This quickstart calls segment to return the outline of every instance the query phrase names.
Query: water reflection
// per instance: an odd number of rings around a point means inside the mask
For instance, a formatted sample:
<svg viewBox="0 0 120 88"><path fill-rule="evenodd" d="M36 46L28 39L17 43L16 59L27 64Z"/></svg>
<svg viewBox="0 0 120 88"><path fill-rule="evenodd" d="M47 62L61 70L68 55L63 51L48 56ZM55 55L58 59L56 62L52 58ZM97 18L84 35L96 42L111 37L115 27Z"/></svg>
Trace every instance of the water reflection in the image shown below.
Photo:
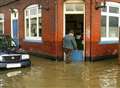
<svg viewBox="0 0 120 88"><path fill-rule="evenodd" d="M32 67L28 68L14 69L15 70L0 71L0 88L119 88L120 84L120 78L119 80L120 74L120 66L118 65L117 64L116 59L107 60L103 61L95 62L84 62L76 63L66 64L62 62L57 62L46 59L45 59L38 57L32 57Z"/></svg>
<svg viewBox="0 0 120 88"><path fill-rule="evenodd" d="M108 69L101 73L103 74L99 75L99 79L101 88L117 88L117 84L118 70L120 70L116 67Z"/></svg>
<svg viewBox="0 0 120 88"><path fill-rule="evenodd" d="M24 85L24 83L22 83L19 81L17 80L20 79L21 79L22 75L25 75L26 73L26 72L30 71L30 68L26 68L28 69L24 68L24 69L22 68L20 69L16 69L4 70L0 70L0 88L17 88L15 87L21 88L25 88Z"/></svg>

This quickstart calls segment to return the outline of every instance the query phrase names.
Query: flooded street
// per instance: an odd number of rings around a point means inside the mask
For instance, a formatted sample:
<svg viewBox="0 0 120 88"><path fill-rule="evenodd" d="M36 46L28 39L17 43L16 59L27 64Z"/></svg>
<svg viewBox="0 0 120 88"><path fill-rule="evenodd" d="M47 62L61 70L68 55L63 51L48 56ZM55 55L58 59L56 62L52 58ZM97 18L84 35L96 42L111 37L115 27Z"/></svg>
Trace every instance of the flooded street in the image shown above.
<svg viewBox="0 0 120 88"><path fill-rule="evenodd" d="M32 66L27 68L14 69L10 70L0 71L0 88L119 88L120 86L120 65L117 64L117 59L113 59L100 61L94 62L88 62L76 63L66 64L62 62L58 62L49 60L47 59L43 59L39 57L32 56L31 62L32 60Z"/></svg>

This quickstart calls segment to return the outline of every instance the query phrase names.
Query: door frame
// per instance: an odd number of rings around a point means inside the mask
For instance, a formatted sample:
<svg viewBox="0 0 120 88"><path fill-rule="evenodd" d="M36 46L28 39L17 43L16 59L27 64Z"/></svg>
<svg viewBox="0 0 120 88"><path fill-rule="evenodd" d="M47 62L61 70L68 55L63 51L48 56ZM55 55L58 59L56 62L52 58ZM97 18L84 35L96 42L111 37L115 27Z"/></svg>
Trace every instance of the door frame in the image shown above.
<svg viewBox="0 0 120 88"><path fill-rule="evenodd" d="M68 14L83 14L83 22L84 20L83 27L84 25L83 29L84 27L83 32L83 38L84 36L83 40L84 38L83 45L84 43L83 52L83 60L85 60L85 2L81 0L77 0L73 1L74 0L67 0L69 1L65 1L63 5L63 38L65 36L66 30L66 25L65 27L66 23L66 20L65 15ZM72 3L70 4L75 3L77 3L81 5L82 7L83 5L83 11L76 11L72 12L74 11L68 11L67 13L66 8L66 4L68 3Z"/></svg>
<svg viewBox="0 0 120 88"><path fill-rule="evenodd" d="M13 39L13 21L16 20L17 20L17 24L19 24L18 21L18 10L16 9L12 9L11 14L11 36ZM19 25L17 25L18 29L17 31L18 31L17 37L18 39L18 46L19 44Z"/></svg>

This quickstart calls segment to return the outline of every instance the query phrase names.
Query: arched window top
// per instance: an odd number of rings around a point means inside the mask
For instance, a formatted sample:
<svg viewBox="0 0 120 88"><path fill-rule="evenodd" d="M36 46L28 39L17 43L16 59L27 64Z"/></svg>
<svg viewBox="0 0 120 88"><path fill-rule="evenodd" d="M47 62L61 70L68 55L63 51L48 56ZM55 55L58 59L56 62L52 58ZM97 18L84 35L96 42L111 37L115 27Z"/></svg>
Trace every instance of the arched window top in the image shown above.
<svg viewBox="0 0 120 88"><path fill-rule="evenodd" d="M42 40L42 9L38 7L41 7L37 4L34 4L29 6L25 9L25 39L28 40L33 41L37 41Z"/></svg>
<svg viewBox="0 0 120 88"><path fill-rule="evenodd" d="M25 16L29 16L27 15L31 16L30 15L34 16L39 14L40 16L41 14L41 8L38 7L41 7L37 4L32 4L34 5L31 5L27 7L26 6L25 12Z"/></svg>
<svg viewBox="0 0 120 88"><path fill-rule="evenodd" d="M106 8L102 8L102 14L106 14L106 15L110 13L111 14L119 15L120 13L120 3L114 2L106 2Z"/></svg>
<svg viewBox="0 0 120 88"><path fill-rule="evenodd" d="M109 6L120 7L120 3L114 2L106 2L106 5Z"/></svg>
<svg viewBox="0 0 120 88"><path fill-rule="evenodd" d="M37 9L38 5L39 4L34 4L32 5L31 5L27 7L26 8L25 10L32 8L35 8L36 7Z"/></svg>

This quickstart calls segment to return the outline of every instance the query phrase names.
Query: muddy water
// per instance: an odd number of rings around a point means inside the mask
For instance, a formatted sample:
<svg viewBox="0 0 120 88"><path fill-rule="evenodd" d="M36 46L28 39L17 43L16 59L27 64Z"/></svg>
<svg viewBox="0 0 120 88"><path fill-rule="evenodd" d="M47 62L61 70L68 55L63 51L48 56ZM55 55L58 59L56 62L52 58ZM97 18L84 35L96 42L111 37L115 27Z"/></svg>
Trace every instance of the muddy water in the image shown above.
<svg viewBox="0 0 120 88"><path fill-rule="evenodd" d="M49 60L47 59L43 59L39 57L33 57L33 55L31 60L32 62L32 66L29 68L23 68L10 70L0 71L0 88L120 88L120 66L118 65L117 64L117 59L113 59L101 61L95 62L88 62L76 63L66 64L62 62L58 62Z"/></svg>

